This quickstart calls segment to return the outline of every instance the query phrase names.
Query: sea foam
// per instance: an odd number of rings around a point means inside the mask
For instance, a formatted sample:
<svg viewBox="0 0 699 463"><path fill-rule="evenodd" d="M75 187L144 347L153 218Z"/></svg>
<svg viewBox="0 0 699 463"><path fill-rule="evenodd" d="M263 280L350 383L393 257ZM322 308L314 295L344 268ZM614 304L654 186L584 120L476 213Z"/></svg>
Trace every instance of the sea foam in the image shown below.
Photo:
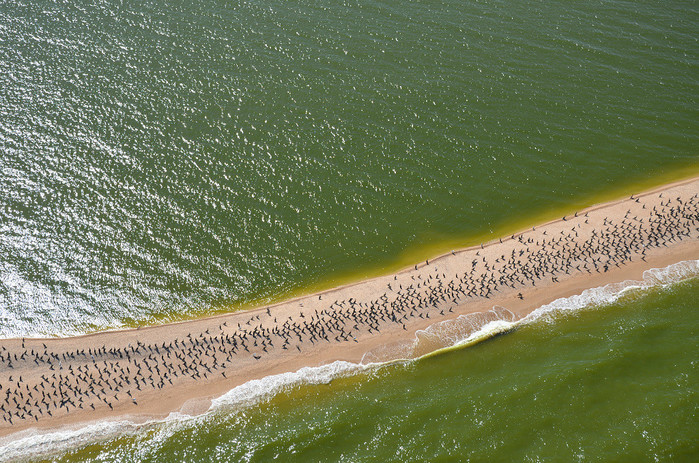
<svg viewBox="0 0 699 463"><path fill-rule="evenodd" d="M414 340L367 353L360 364L341 361L315 367L304 367L295 372L282 373L247 382L212 400L207 410L202 415L194 416L179 412L172 412L167 418L139 423L126 419L115 421L106 420L76 427L47 431L29 430L20 432L0 440L0 462L21 461L56 455L115 437L136 434L145 430L158 429L149 439L153 445L163 441L179 429L195 425L217 413L243 409L269 399L282 392L306 384L326 384L338 378L376 369L391 362L413 359L430 355L437 350L456 348L474 344L535 321L553 322L560 314L569 313L586 308L608 305L618 300L630 291L640 291L666 286L699 276L699 260L680 262L661 269L652 269L645 272L641 281L631 280L586 290L579 295L559 299L540 307L518 320L513 313L502 307L495 307L489 312L459 316L454 320L439 322L423 330L418 331Z"/></svg>
<svg viewBox="0 0 699 463"><path fill-rule="evenodd" d="M453 346L470 345L501 333L511 331L521 326L535 322L554 322L559 315L591 307L599 307L614 303L633 290L642 292L653 288L664 287L681 282L681 281L699 276L699 260L691 260L677 263L661 269L656 268L645 271L641 281L630 280L585 290L581 294L555 300L536 309L521 319L515 320L508 320L504 317L498 320L489 321L468 336L454 343Z"/></svg>
<svg viewBox="0 0 699 463"><path fill-rule="evenodd" d="M0 462L17 462L60 455L70 450L75 450L95 442L101 442L117 437L132 435L140 431L152 429L159 426L155 433L149 437L151 441L162 441L181 428L194 425L210 417L213 413L231 410L239 410L267 400L284 391L303 384L326 384L337 378L380 367L380 365L364 365L343 361L336 361L329 364L313 367L304 367L295 372L282 373L247 382L232 389L221 396L212 400L208 409L203 414L195 416L179 412L170 413L166 418L151 420L139 423L128 419L114 420L104 420L77 427L67 426L58 430L44 431L31 429L0 439Z"/></svg>

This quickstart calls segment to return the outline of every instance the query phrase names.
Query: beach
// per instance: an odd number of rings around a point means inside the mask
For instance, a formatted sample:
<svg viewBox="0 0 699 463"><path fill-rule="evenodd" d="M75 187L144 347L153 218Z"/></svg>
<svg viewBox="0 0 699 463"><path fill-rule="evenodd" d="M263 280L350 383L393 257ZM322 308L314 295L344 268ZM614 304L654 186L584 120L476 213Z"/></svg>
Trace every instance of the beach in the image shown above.
<svg viewBox="0 0 699 463"><path fill-rule="evenodd" d="M699 264L697 231L698 155L696 7L688 2L526 2L319 2L315 1L65 2L17 0L0 5L0 337L0 462L214 462L599 461L694 461L699 453L696 436Z"/></svg>
<svg viewBox="0 0 699 463"><path fill-rule="evenodd" d="M699 258L699 177L581 210L560 219L466 249L458 250L421 262L399 272L256 309L185 322L66 338L34 339L7 339L0 341L0 416L0 437L34 428L44 430L99 420L126 418L138 422L166 416L173 411L195 414L207 411L212 399L243 383L271 375L343 360L354 363L419 357L441 347L424 340L415 334L440 322L458 323L463 317L500 308L519 318L552 301L615 282L642 279L645 271Z"/></svg>

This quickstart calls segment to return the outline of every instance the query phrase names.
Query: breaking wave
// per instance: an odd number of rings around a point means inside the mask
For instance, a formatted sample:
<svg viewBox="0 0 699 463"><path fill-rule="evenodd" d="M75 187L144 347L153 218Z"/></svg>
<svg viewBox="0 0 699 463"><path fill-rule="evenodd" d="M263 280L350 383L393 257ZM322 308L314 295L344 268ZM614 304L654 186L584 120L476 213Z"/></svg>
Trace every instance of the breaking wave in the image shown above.
<svg viewBox="0 0 699 463"><path fill-rule="evenodd" d="M612 303L632 291L644 291L652 288L663 287L691 278L699 276L699 259L677 263L662 269L652 269L645 272L641 281L631 280L586 290L579 295L558 299L535 310L528 315L519 319L504 307L495 307L487 312L460 316L455 319L436 323L423 330L419 330L412 342L396 344L373 350L367 353L360 364L340 361L316 367L304 367L295 372L283 373L247 382L214 399L195 416L185 413L187 406L163 419L142 422L126 419L115 421L105 420L75 427L48 431L28 430L0 439L0 462L21 461L56 455L97 442L120 436L132 435L155 428L162 440L183 427L192 426L211 417L215 413L244 409L271 398L284 391L307 384L326 384L338 378L376 369L387 363L424 357L438 351L468 346L535 321L554 321L559 315L590 307L598 307Z"/></svg>
<svg viewBox="0 0 699 463"><path fill-rule="evenodd" d="M387 362L399 359L414 359L446 349L471 345L494 336L511 331L523 325L536 321L554 321L559 314L572 312L589 307L597 307L613 303L631 291L641 291L673 284L686 279L699 276L699 260L680 262L661 269L652 269L645 271L641 281L631 280L584 290L581 294L555 300L538 308L519 320L515 314L503 307L495 306L491 311L462 315L454 319L436 323L423 330L418 330L413 341L394 344L380 347L366 353L361 363L367 364Z"/></svg>

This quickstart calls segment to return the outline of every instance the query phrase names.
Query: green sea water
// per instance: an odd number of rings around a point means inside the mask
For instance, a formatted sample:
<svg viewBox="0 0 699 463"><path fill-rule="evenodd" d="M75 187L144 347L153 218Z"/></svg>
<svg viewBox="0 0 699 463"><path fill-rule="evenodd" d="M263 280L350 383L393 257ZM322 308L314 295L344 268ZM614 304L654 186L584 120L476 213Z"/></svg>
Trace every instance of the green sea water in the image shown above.
<svg viewBox="0 0 699 463"><path fill-rule="evenodd" d="M0 337L66 335L191 318L267 302L375 274L571 212L592 203L699 172L699 7L691 1L437 1L258 1L0 0ZM253 406L219 411L192 425L158 425L87 447L76 438L69 459L179 461L294 461L397 461L524 460L692 460L696 430L696 283L684 283L611 306L532 325L471 348L318 385L300 386Z"/></svg>
<svg viewBox="0 0 699 463"><path fill-rule="evenodd" d="M163 425L146 426L128 437L116 438L63 455L58 461L160 462L164 461L285 462L336 461L348 462L465 461L666 461L689 462L699 458L697 409L699 374L696 354L699 350L699 278L672 285L627 293L614 303L541 318L514 331L463 349L403 364L392 365L336 380L326 384L296 386L252 406L221 409L203 418Z"/></svg>

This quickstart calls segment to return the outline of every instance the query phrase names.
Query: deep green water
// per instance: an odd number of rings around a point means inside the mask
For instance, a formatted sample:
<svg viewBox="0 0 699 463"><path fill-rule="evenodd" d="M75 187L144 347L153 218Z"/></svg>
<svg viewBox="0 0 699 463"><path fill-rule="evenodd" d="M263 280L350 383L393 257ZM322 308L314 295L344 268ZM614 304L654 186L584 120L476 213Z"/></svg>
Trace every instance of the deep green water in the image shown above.
<svg viewBox="0 0 699 463"><path fill-rule="evenodd" d="M699 171L699 7L692 1L326 1L0 0L0 337L70 334L189 318L272 300L372 274L567 212L601 199ZM648 292L641 298L532 325L464 350L334 381L329 385L301 386L250 407L221 410L193 425L159 425L79 451L69 459L172 461L374 461L522 461L697 460L697 281Z"/></svg>

